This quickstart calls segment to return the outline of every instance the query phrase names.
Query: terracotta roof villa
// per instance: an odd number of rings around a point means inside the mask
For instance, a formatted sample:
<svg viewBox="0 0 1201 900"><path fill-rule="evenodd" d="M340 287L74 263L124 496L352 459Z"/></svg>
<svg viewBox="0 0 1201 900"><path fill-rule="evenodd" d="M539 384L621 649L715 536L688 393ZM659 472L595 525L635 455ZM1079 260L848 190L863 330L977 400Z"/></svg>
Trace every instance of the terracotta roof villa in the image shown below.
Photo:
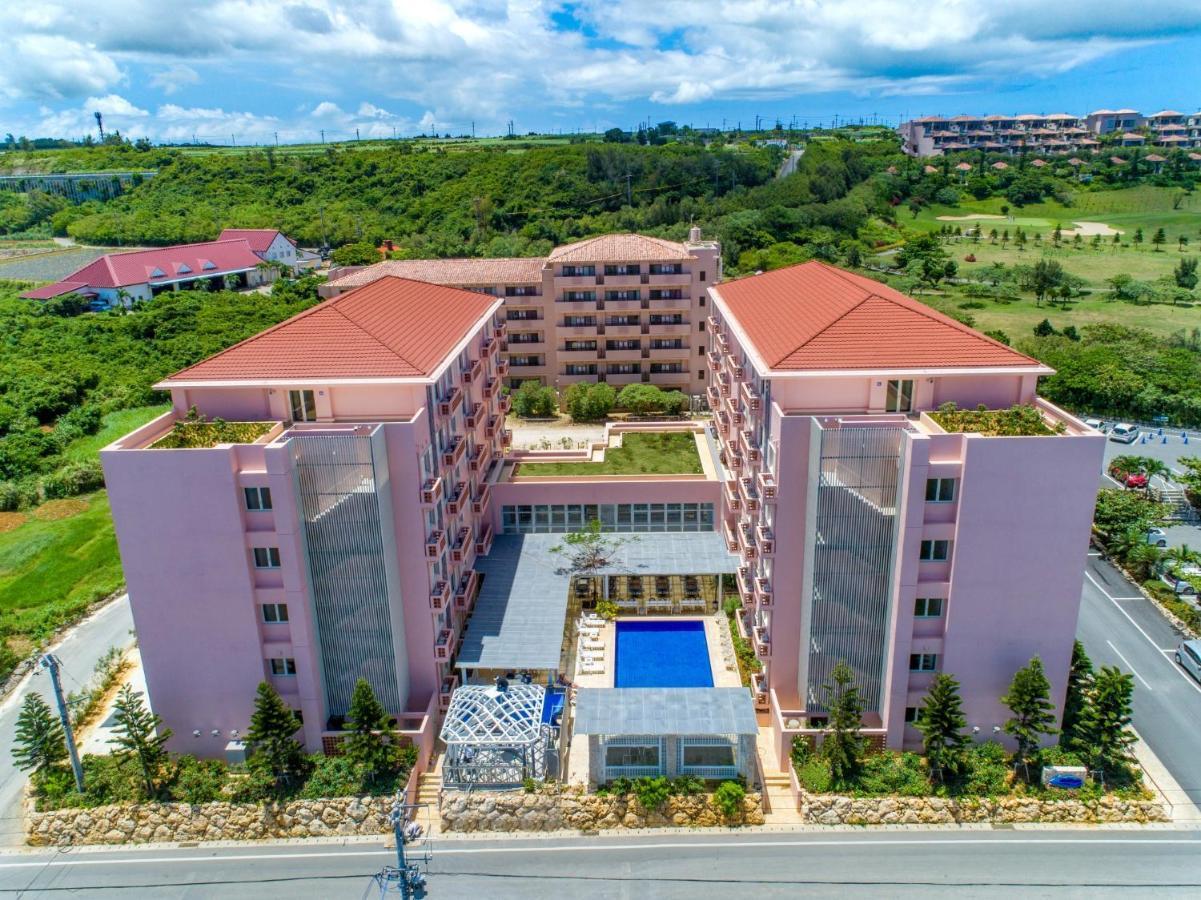
<svg viewBox="0 0 1201 900"><path fill-rule="evenodd" d="M649 261L687 259L692 255L682 243L639 234L608 234L557 247L549 254L548 261L557 263L581 261L586 262L614 259L638 261Z"/></svg>
<svg viewBox="0 0 1201 900"><path fill-rule="evenodd" d="M546 257L525 258L467 258L388 260L352 272L335 279L340 288L363 286L383 277L391 276L448 285L491 285L499 283L516 284L541 284Z"/></svg>

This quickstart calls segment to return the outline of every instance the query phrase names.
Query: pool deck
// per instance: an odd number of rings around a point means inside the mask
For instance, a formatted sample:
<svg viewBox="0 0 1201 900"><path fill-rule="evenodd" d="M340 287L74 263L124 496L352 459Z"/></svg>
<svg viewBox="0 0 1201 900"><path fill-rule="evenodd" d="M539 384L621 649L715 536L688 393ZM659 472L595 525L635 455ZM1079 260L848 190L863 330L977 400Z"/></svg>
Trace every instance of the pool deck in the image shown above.
<svg viewBox="0 0 1201 900"><path fill-rule="evenodd" d="M719 613L702 616L637 616L621 617L602 626L600 638L603 645L603 674L573 674L572 683L578 688L614 688L616 648L616 620L643 621L661 620L668 621L699 620L704 622L706 642L714 687L737 687L741 685L726 617ZM587 784L589 780L587 736L572 733L565 775L566 783Z"/></svg>

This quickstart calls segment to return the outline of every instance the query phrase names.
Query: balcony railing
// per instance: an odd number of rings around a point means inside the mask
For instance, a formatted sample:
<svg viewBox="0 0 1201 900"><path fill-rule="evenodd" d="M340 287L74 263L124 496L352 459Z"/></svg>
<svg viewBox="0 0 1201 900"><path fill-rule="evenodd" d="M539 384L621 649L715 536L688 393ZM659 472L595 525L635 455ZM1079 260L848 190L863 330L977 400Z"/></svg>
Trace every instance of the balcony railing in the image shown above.
<svg viewBox="0 0 1201 900"><path fill-rule="evenodd" d="M487 484L483 484L477 490L472 498L472 511L477 515L483 515L486 511L489 505L491 497L491 486Z"/></svg>
<svg viewBox="0 0 1201 900"><path fill-rule="evenodd" d="M467 429L475 429L481 420L484 408L482 403L476 401L472 406L465 419Z"/></svg>
<svg viewBox="0 0 1201 900"><path fill-rule="evenodd" d="M758 411L760 407L760 398L754 391L750 381L743 381L740 388L744 402L751 411Z"/></svg>
<svg viewBox="0 0 1201 900"><path fill-rule="evenodd" d="M724 484L724 495L727 507L731 510L736 512L740 510L741 506L741 500L736 487L737 482L728 479Z"/></svg>
<svg viewBox="0 0 1201 900"><path fill-rule="evenodd" d="M503 394L498 403L498 410L501 415L507 415L511 408L512 404L512 397L508 394Z"/></svg>
<svg viewBox="0 0 1201 900"><path fill-rule="evenodd" d="M472 529L466 526L459 529L457 533L455 542L451 548L451 557L453 562L460 562L464 561L471 550L473 541L472 536Z"/></svg>
<svg viewBox="0 0 1201 900"><path fill-rule="evenodd" d="M757 577L755 580L755 590L757 601L760 606L769 608L773 606L774 597L770 578L764 577Z"/></svg>
<svg viewBox="0 0 1201 900"><path fill-rule="evenodd" d="M463 393L462 389L458 387L454 387L439 403L439 416L446 417L454 413L463 402Z"/></svg>
<svg viewBox="0 0 1201 900"><path fill-rule="evenodd" d="M449 582L445 580L437 580L432 586L430 592L430 608L435 611L442 610L451 601L451 587Z"/></svg>
<svg viewBox="0 0 1201 900"><path fill-rule="evenodd" d="M707 353L708 367L715 373L719 371L721 366L721 355L715 351L711 351Z"/></svg>
<svg viewBox="0 0 1201 900"><path fill-rule="evenodd" d="M464 384L469 384L480 381L483 371L483 363L482 359L475 359L462 374L462 380Z"/></svg>
<svg viewBox="0 0 1201 900"><path fill-rule="evenodd" d="M757 711L767 711L770 707L770 698L767 683L766 673L761 672L751 673L751 689L754 705Z"/></svg>
<svg viewBox="0 0 1201 900"><path fill-rule="evenodd" d="M457 631L453 626L449 628L444 628L440 630L436 638L434 647L435 653L435 658L439 660L449 660L455 652L457 640Z"/></svg>
<svg viewBox="0 0 1201 900"><path fill-rule="evenodd" d="M438 503L442 496L443 488L443 481L441 477L427 479L423 484L421 490L421 504L427 506L431 506Z"/></svg>
<svg viewBox="0 0 1201 900"><path fill-rule="evenodd" d="M758 473L757 477L760 493L765 502L774 503L777 495L777 490L774 475L767 471L763 471Z"/></svg>
<svg viewBox="0 0 1201 900"><path fill-rule="evenodd" d="M495 395L500 384L499 378L492 377L485 382L482 393L485 399L490 399Z"/></svg>
<svg viewBox="0 0 1201 900"><path fill-rule="evenodd" d="M770 637L767 629L761 626L756 626L752 631L752 635L753 643L756 655L762 660L768 660L771 656L771 648Z"/></svg>
<svg viewBox="0 0 1201 900"><path fill-rule="evenodd" d="M730 371L733 378L736 381L742 382L746 376L745 367L741 365L732 365Z"/></svg>
<svg viewBox="0 0 1201 900"><path fill-rule="evenodd" d="M469 468L471 472L480 472L485 468L490 461L490 446L486 444L477 444L469 457Z"/></svg>
<svg viewBox="0 0 1201 900"><path fill-rule="evenodd" d="M497 364L496 368L497 374L501 379L508 375L510 367L510 362L507 360L500 360Z"/></svg>
<svg viewBox="0 0 1201 900"><path fill-rule="evenodd" d="M738 531L739 542L742 558L748 562L754 561L758 555L753 530L748 526L742 526Z"/></svg>
<svg viewBox="0 0 1201 900"><path fill-rule="evenodd" d="M716 336L721 334L721 327L715 316L709 316L706 320L706 325L709 331Z"/></svg>
<svg viewBox="0 0 1201 900"><path fill-rule="evenodd" d="M511 446L512 440L512 431L508 429L501 430L501 446L507 448Z"/></svg>
<svg viewBox="0 0 1201 900"><path fill-rule="evenodd" d="M475 548L477 555L487 555L490 551L493 541L493 529L491 523L485 523L476 539L476 546Z"/></svg>
<svg viewBox="0 0 1201 900"><path fill-rule="evenodd" d="M467 610L474 601L475 589L478 582L478 574L473 568L463 574L455 591L454 598L455 608L461 610Z"/></svg>
<svg viewBox="0 0 1201 900"><path fill-rule="evenodd" d="M455 515L462 511L464 502L466 501L466 492L467 486L465 482L459 480L449 491L447 495L447 512L451 515Z"/></svg>
<svg viewBox="0 0 1201 900"><path fill-rule="evenodd" d="M444 713L448 711L451 701L452 695L459 685L460 679L458 672L446 676L442 679L439 689L439 706L440 712Z"/></svg>
<svg viewBox="0 0 1201 900"><path fill-rule="evenodd" d="M499 340L504 340L507 335L507 322L502 322L497 324L494 330L494 337Z"/></svg>
<svg viewBox="0 0 1201 900"><path fill-rule="evenodd" d="M462 435L457 435L451 439L451 445L443 452L443 462L446 467L454 467L461 460L466 448L466 444Z"/></svg>
<svg viewBox="0 0 1201 900"><path fill-rule="evenodd" d="M717 410L720 406L720 395L718 390L716 387L711 385L706 390L706 396L711 410Z"/></svg>
<svg viewBox="0 0 1201 900"><path fill-rule="evenodd" d="M721 373L717 376L718 382L718 388L722 397L729 397L731 392L731 381L729 375L725 373Z"/></svg>
<svg viewBox="0 0 1201 900"><path fill-rule="evenodd" d="M490 357L499 352L499 340L495 337L487 339L482 348L482 356L486 358Z"/></svg>
<svg viewBox="0 0 1201 900"><path fill-rule="evenodd" d="M739 541L735 527L728 519L723 524L722 530L729 552L733 553L737 553L739 549Z"/></svg>
<svg viewBox="0 0 1201 900"><path fill-rule="evenodd" d="M728 437L730 429L730 421L728 413L720 411L715 414L715 420L718 432L724 438Z"/></svg>
<svg viewBox="0 0 1201 900"><path fill-rule="evenodd" d="M434 530L428 535L426 545L426 556L430 559L436 559L441 556L446 546L446 535L444 531L440 530Z"/></svg>
<svg viewBox="0 0 1201 900"><path fill-rule="evenodd" d="M758 544L760 550L764 556L774 556L774 533L771 527L764 525L757 525L756 529Z"/></svg>
<svg viewBox="0 0 1201 900"><path fill-rule="evenodd" d="M490 439L494 437L499 426L500 420L499 416L493 415L487 419L485 426L485 437Z"/></svg>

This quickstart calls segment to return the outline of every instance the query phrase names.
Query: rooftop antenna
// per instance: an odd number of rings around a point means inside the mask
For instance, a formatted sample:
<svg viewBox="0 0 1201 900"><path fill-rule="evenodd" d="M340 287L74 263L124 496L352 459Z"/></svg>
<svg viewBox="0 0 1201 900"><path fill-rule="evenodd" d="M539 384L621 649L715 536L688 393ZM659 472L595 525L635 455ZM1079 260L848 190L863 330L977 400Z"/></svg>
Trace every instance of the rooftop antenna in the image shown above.
<svg viewBox="0 0 1201 900"><path fill-rule="evenodd" d="M98 125L100 140L102 144L105 138L103 126L102 115L103 114L99 111L94 112L94 117Z"/></svg>

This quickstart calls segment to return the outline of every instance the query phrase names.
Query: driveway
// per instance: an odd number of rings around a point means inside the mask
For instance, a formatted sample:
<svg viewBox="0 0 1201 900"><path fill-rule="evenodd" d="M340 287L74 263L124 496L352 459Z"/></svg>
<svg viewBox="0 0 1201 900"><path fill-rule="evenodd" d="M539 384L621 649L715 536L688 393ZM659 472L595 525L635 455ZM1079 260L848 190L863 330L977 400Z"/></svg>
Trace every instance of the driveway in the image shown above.
<svg viewBox="0 0 1201 900"><path fill-rule="evenodd" d="M133 642L133 623L127 595L122 595L74 627L51 650L60 660L64 693L77 691L87 684L97 663L111 647L129 647ZM21 800L27 780L26 774L15 767L11 755L11 742L20 708L25 696L32 692L40 693L53 707L54 703L49 675L36 667L0 705L0 802L0 847L22 846L24 838L21 817Z"/></svg>

